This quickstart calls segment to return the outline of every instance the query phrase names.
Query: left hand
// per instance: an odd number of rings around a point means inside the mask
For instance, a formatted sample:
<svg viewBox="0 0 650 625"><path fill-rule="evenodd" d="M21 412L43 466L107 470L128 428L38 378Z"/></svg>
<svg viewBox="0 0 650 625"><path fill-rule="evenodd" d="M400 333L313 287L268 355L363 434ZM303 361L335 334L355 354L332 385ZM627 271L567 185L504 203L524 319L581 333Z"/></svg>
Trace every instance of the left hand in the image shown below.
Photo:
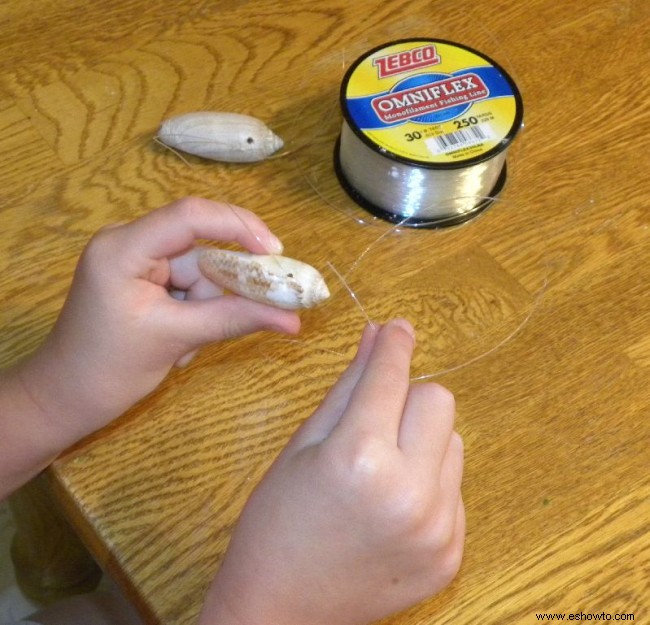
<svg viewBox="0 0 650 625"><path fill-rule="evenodd" d="M241 208L195 198L186 198L154 211L131 223L103 228L91 240L80 259L70 292L53 330L37 353L24 366L23 376L38 403L47 410L73 440L105 425L155 388L175 364L185 364L201 345L263 330L293 334L299 331L300 322L297 314L251 301L235 295L224 295L220 289L202 276L197 265L196 239L235 241L253 253L279 253L282 245L257 216Z"/></svg>

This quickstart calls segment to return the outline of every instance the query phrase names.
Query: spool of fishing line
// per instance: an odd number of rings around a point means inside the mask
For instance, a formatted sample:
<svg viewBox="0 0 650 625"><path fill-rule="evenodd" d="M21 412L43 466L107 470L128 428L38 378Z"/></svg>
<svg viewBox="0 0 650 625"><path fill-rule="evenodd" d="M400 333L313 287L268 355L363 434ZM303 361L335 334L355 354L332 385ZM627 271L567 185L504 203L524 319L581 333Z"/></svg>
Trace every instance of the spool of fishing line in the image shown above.
<svg viewBox="0 0 650 625"><path fill-rule="evenodd" d="M341 185L354 201L375 215L391 222L416 227L437 227L459 224L475 216L487 207L504 186L506 178L506 152L522 124L523 106L518 88L504 69L478 51L446 40L419 38L394 41L371 50L356 60L345 74L339 94L344 123L335 149L335 169Z"/></svg>

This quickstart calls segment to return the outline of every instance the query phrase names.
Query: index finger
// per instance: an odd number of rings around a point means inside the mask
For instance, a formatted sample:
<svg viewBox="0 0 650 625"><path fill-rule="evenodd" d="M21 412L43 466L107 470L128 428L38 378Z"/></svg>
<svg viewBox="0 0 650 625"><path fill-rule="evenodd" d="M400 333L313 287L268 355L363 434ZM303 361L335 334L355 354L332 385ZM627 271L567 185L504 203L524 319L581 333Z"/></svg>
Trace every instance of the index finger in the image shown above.
<svg viewBox="0 0 650 625"><path fill-rule="evenodd" d="M188 197L159 208L136 220L122 227L122 235L128 239L126 249L138 250L138 254L147 258L156 259L177 255L189 249L197 239L206 239L219 241L236 242L252 252L277 254L282 251L282 245L260 218L248 210L229 204L216 202L201 198Z"/></svg>
<svg viewBox="0 0 650 625"><path fill-rule="evenodd" d="M380 329L365 367L351 395L346 409L336 429L345 434L363 434L372 433L397 444L400 425L410 386L410 364L415 342L413 330L407 321L399 319L387 323Z"/></svg>

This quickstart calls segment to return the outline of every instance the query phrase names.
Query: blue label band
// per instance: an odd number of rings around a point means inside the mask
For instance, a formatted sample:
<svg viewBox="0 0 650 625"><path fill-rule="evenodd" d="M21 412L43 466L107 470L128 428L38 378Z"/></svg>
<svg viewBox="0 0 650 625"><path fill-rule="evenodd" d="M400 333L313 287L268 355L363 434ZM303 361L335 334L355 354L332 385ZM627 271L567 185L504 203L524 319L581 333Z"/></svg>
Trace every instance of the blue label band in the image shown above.
<svg viewBox="0 0 650 625"><path fill-rule="evenodd" d="M514 96L513 90L510 83L498 68L484 66L460 70L451 74L433 73L424 73L409 77L395 84L389 91L358 98L345 98L345 104L351 121L361 130L373 130L397 126L408 121L430 124L441 123L455 118L467 112L474 102Z"/></svg>

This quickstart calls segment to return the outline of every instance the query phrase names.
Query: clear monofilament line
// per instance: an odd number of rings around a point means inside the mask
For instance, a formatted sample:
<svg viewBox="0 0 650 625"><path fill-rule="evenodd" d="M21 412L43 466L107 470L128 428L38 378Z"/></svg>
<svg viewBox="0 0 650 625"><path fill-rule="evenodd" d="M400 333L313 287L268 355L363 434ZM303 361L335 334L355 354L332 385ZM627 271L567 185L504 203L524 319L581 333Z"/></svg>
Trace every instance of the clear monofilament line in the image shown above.
<svg viewBox="0 0 650 625"><path fill-rule="evenodd" d="M347 291L350 296L365 318L367 322L372 328L376 328L378 326L371 319L364 308L356 294L353 290L348 284L346 280L331 262L327 260L327 264L337 277Z"/></svg>
<svg viewBox="0 0 650 625"><path fill-rule="evenodd" d="M512 340L528 324L534 313L539 307L548 287L548 277L546 277L543 284L530 309L521 322L504 338L498 343L488 350L478 355L455 366L432 373L419 375L411 378L411 382L423 381L431 379L460 370L470 365L487 357L495 352Z"/></svg>
<svg viewBox="0 0 650 625"><path fill-rule="evenodd" d="M365 201L404 220L412 218L423 219L437 219L465 214L473 211L481 202L481 198L488 196L496 185L505 163L506 150L486 161L454 169L437 169L410 165L385 156L367 146L344 122L342 127L340 149L340 165L347 182Z"/></svg>

